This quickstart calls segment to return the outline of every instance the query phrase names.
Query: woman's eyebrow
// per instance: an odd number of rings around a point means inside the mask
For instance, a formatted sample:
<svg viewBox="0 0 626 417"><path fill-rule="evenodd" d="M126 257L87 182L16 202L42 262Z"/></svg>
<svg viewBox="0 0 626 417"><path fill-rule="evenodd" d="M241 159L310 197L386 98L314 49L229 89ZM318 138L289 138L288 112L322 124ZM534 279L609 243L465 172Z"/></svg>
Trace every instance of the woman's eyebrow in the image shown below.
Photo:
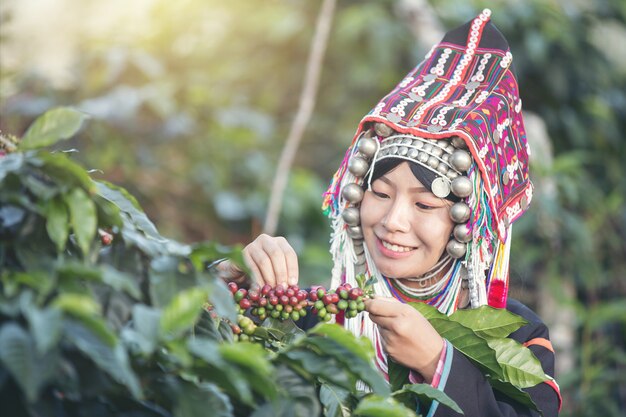
<svg viewBox="0 0 626 417"><path fill-rule="evenodd" d="M426 192L430 193L431 191L422 185L421 186L409 188L408 192L417 192L421 193ZM394 187L394 185L391 180L384 176L378 178L383 182L390 186Z"/></svg>

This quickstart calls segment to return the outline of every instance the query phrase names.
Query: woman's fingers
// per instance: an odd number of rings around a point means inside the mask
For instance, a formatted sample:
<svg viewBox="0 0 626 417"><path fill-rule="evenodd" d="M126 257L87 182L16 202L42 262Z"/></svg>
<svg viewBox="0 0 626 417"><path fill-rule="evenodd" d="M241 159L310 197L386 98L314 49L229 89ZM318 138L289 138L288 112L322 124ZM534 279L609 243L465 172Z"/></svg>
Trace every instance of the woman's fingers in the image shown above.
<svg viewBox="0 0 626 417"><path fill-rule="evenodd" d="M268 284L275 287L277 284L288 285L297 283L298 277L298 267L297 256L294 250L284 238L280 237L273 237L266 235L260 235L256 240L246 247L244 251L245 258L255 276L255 280L260 284Z"/></svg>
<svg viewBox="0 0 626 417"><path fill-rule="evenodd" d="M398 309L404 305L394 298L388 297L376 297L365 301L365 307L366 311L372 315L382 317L397 317L399 313Z"/></svg>

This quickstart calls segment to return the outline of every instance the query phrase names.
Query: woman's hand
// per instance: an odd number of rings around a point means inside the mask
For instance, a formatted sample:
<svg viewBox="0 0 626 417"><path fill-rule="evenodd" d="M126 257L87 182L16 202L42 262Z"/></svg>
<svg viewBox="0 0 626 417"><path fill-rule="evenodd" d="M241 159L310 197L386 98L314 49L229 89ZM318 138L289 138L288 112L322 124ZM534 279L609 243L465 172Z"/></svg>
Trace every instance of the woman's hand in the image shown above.
<svg viewBox="0 0 626 417"><path fill-rule="evenodd" d="M284 237L273 237L265 234L261 234L251 243L244 248L243 253L246 264L251 269L253 277L253 281L260 285L268 284L273 287L279 284L286 286L297 284L299 276L298 269L298 261L296 253ZM227 260L216 266L219 276L228 281L233 281L241 283L247 278L244 273L231 262Z"/></svg>
<svg viewBox="0 0 626 417"><path fill-rule="evenodd" d="M432 381L443 347L443 339L425 318L416 310L410 306L402 303L393 298L381 297L365 300L365 306L371 320L378 325L386 352L393 360L420 373L428 384Z"/></svg>

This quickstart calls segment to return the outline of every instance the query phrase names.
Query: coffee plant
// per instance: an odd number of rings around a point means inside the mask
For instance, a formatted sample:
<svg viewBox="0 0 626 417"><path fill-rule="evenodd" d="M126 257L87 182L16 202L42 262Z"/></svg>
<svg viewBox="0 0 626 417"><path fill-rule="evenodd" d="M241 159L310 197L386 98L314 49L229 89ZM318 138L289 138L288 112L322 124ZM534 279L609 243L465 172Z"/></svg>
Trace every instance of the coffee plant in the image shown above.
<svg viewBox="0 0 626 417"><path fill-rule="evenodd" d="M425 384L409 384L408 370L390 362L390 382L385 381L373 364L374 353L369 340L357 338L339 326L325 321L350 319L364 309L363 298L368 296L367 284L354 288L345 285L335 289L284 287L241 288L218 279L209 266L226 257L245 268L240 247L227 248L210 241L187 245L163 237L127 190L103 181L95 181L85 169L70 159L71 151L44 149L76 135L87 117L71 108L56 108L37 118L21 139L2 134L0 153L0 416L172 417L213 416L416 416L416 404L437 401L460 412L456 404L443 393ZM530 400L520 389L545 380L538 361L524 348L498 342L526 322L505 311L478 309L445 316L427 305L415 305L442 335L480 367L499 390L527 404ZM366 393L355 389L359 380L369 388ZM301 325L314 317L322 323ZM502 348L513 354L501 359Z"/></svg>

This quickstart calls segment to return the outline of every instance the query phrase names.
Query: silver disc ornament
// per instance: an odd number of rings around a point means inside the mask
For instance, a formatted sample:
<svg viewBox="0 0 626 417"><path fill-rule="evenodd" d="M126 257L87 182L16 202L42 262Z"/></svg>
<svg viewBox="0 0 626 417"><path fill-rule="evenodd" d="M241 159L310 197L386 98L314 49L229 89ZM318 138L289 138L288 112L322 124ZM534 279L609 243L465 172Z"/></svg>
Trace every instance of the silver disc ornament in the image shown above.
<svg viewBox="0 0 626 417"><path fill-rule="evenodd" d="M434 179L431 186L431 190L436 197L442 198L446 198L450 193L450 183L441 177L438 177Z"/></svg>

